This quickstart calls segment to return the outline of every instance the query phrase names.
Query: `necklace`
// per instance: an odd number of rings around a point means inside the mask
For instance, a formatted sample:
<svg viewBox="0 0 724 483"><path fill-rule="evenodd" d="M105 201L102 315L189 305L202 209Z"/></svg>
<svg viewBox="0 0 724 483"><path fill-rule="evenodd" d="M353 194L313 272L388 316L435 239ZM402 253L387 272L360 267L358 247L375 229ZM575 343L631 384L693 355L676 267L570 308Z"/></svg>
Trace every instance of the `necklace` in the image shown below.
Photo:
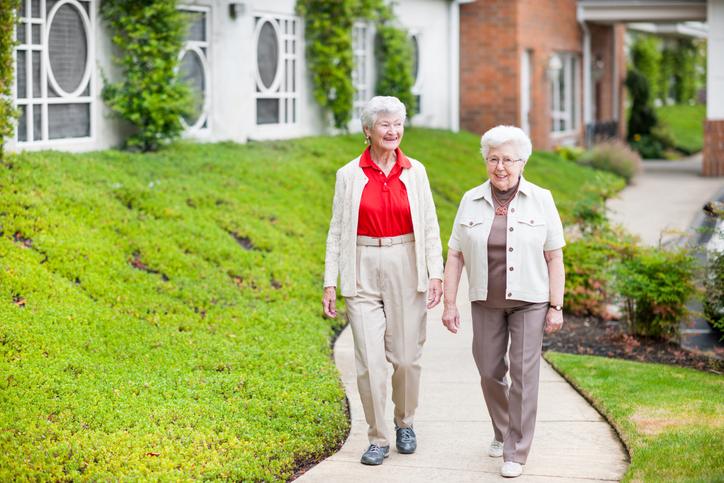
<svg viewBox="0 0 724 483"><path fill-rule="evenodd" d="M507 207L506 205L510 203L517 193L518 187L516 187L516 190L510 198L505 203L501 203L496 196L494 187L491 186L491 190L494 197L499 206L495 211L496 216L506 216L508 211Z"/></svg>

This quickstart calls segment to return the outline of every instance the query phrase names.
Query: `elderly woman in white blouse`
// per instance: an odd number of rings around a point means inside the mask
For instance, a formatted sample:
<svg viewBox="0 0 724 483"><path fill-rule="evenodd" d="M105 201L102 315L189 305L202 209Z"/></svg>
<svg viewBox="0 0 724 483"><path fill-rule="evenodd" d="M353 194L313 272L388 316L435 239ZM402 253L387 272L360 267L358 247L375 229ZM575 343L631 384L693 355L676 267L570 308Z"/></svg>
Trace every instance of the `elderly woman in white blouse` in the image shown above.
<svg viewBox="0 0 724 483"><path fill-rule="evenodd" d="M565 244L562 224L550 192L525 180L521 174L533 149L530 140L520 128L509 126L497 126L484 134L481 140L481 152L486 164L489 180L466 193L461 200L450 239L447 265L445 271L443 324L455 334L461 326L455 300L463 266L467 271L473 330L473 354L480 374L483 394L492 422L494 437L488 450L491 457L503 457L502 477L518 477L529 453L535 428L538 396L540 355L544 330L550 332L559 330L563 323L562 310L565 279L562 248ZM505 376L510 369L510 383Z"/></svg>
<svg viewBox="0 0 724 483"><path fill-rule="evenodd" d="M338 275L341 293L344 297L354 338L358 386L367 424L370 444L361 459L362 464L379 465L389 456L389 435L385 418L387 363L393 364L392 395L397 450L404 454L414 453L417 446L413 420L418 401L422 349L426 335L426 310L437 305L441 299L443 271L441 242L435 208L425 168L421 163L404 155L399 147L404 133L406 108L396 97L377 97L369 101L361 111L361 123L369 146L363 154L338 170L326 253L323 310L328 317L337 317L335 304Z"/></svg>

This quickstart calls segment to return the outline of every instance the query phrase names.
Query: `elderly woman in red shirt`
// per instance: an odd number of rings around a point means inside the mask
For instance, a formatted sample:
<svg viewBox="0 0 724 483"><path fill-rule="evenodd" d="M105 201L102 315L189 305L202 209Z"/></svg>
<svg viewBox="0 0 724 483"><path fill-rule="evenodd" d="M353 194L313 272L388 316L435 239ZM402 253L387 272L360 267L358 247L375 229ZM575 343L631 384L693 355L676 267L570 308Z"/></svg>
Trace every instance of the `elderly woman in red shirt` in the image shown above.
<svg viewBox="0 0 724 483"><path fill-rule="evenodd" d="M370 444L361 459L362 464L379 465L389 454L389 436L385 417L387 362L393 364L392 395L397 450L404 454L414 453L417 446L413 420L418 401L422 349L426 336L426 310L437 305L441 300L443 274L442 249L436 212L425 168L421 163L404 155L399 147L404 133L406 108L397 98L377 96L362 108L361 123L369 146L361 155L337 171L332 217L327 242L323 304L324 313L333 319L338 313L335 305L338 276L354 338L358 387L367 423Z"/></svg>

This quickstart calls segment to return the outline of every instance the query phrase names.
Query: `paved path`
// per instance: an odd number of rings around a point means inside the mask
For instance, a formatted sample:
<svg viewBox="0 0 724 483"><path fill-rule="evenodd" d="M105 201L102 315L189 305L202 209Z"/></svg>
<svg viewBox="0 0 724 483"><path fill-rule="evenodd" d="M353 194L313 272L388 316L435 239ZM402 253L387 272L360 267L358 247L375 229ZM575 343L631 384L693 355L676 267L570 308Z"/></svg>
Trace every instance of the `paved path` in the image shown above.
<svg viewBox="0 0 724 483"><path fill-rule="evenodd" d="M340 451L295 480L301 483L330 482L439 482L450 483L503 481L500 471L503 458L490 458L487 454L488 445L493 438L492 426L483 399L476 367L471 354L472 334L466 280L463 276L457 304L461 310L461 329L456 336L448 332L441 324L442 304L428 312L428 336L423 353L420 403L414 425L418 440L418 451L412 455L403 455L394 450L394 432L392 422L392 401L387 402L388 422L393 439L389 458L379 467L363 466L359 461L367 445L366 426L357 388L352 335L348 326L335 343L335 361L340 371L350 404L352 428L348 439ZM613 431L597 412L546 363L542 361L539 411L535 438L523 475L514 481L544 483L559 483L620 481L628 466L627 455Z"/></svg>
<svg viewBox="0 0 724 483"><path fill-rule="evenodd" d="M679 239L679 235L664 232L670 228L681 233L690 232L692 226L700 224L703 216L701 209L706 202L714 198L719 189L724 188L724 178L706 177L701 175L702 154L698 154L681 161L644 161L644 172L635 177L630 184L619 193L619 198L609 200L607 206L612 210L611 219L621 224L630 232L639 235L644 243L656 246L660 240L667 244Z"/></svg>

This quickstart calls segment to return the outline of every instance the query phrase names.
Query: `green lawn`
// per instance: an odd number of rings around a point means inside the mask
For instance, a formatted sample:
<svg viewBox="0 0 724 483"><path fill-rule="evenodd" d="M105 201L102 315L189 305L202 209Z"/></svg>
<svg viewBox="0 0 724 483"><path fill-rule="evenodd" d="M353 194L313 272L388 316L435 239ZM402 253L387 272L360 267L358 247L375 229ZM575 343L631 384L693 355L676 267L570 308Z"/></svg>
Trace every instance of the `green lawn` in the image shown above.
<svg viewBox="0 0 724 483"><path fill-rule="evenodd" d="M665 122L669 127L675 141L677 149L687 154L692 154L703 150L703 121L706 117L706 105L697 104L692 106L681 104L676 105L664 106L656 109L657 116L661 122Z"/></svg>
<svg viewBox="0 0 724 483"><path fill-rule="evenodd" d="M336 170L363 150L361 135L245 144L176 144L157 154L133 154L114 151L74 154L49 151L5 156L0 175L0 481L278 481L289 477L298 461L328 453L342 441L348 429L344 405L344 393L330 355L329 339L337 322L322 318L321 306L324 252ZM445 245L460 196L485 178L477 135L416 128L407 130L402 149L428 166ZM548 153L535 153L525 173L529 179L552 189L563 212L585 183L600 183L612 179Z"/></svg>
<svg viewBox="0 0 724 483"><path fill-rule="evenodd" d="M631 454L631 464L622 482L724 482L724 377L682 368L596 357L547 352L546 358L572 381L616 427Z"/></svg>

